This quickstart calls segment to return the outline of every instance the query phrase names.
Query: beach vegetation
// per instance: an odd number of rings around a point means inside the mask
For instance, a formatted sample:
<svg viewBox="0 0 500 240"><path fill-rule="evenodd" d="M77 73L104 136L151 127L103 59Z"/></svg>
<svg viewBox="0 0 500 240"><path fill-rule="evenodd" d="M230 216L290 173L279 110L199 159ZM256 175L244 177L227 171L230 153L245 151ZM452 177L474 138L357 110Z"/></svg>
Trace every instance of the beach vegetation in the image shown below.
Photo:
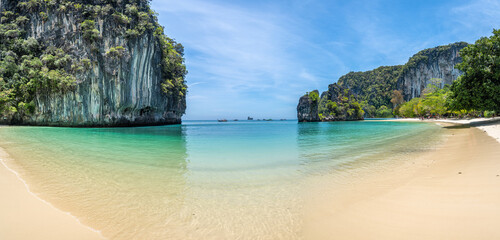
<svg viewBox="0 0 500 240"><path fill-rule="evenodd" d="M496 112L494 111L484 111L484 117L489 118L496 116Z"/></svg>
<svg viewBox="0 0 500 240"><path fill-rule="evenodd" d="M367 101L361 101L360 103L365 114L365 117L374 118L376 114L376 110L375 106L368 104Z"/></svg>
<svg viewBox="0 0 500 240"><path fill-rule="evenodd" d="M441 117L447 115L451 115L452 113L447 107L447 102L449 98L450 92L450 85L445 85L443 89L437 88L435 84L431 83L424 89L425 94L424 94L419 98L414 98L411 100L402 104L397 112L399 116L404 117Z"/></svg>
<svg viewBox="0 0 500 240"><path fill-rule="evenodd" d="M375 117L380 118L390 118L394 117L392 113L394 112L386 106L384 105L378 109L377 108Z"/></svg>
<svg viewBox="0 0 500 240"><path fill-rule="evenodd" d="M500 111L500 30L493 30L493 35L490 37L483 37L460 51L460 55L464 60L460 63L455 67L464 73L453 83L451 89L452 92L450 96L449 107L454 110L464 110L495 111Z"/></svg>

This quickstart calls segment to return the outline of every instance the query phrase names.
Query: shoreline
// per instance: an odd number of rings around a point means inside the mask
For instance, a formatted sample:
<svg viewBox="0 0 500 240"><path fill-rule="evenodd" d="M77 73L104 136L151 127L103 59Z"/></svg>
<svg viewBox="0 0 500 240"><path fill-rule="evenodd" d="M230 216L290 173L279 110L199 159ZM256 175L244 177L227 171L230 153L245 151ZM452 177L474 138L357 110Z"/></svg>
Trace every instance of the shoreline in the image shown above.
<svg viewBox="0 0 500 240"><path fill-rule="evenodd" d="M81 223L78 218L53 206L52 204L38 197L35 193L31 192L28 185L19 175L16 171L9 167L5 160L8 159L8 155L4 150L0 148L0 191L3 195L0 199L0 231L0 239L48 239L59 240L74 239L78 240L107 239L102 236L100 232Z"/></svg>
<svg viewBox="0 0 500 240"><path fill-rule="evenodd" d="M314 212L320 215L308 216L304 230L306 236L314 236L306 239L330 239L329 236L336 236L340 239L371 239L375 237L383 239L463 239L458 236L446 236L434 228L436 235L426 235L429 231L418 234L416 228L423 225L429 219L429 215L421 217L429 208L440 209L430 203L423 207L418 201L424 202L440 193L454 195L453 189L443 186L437 187L425 185L432 181L437 174L444 182L454 185L457 181L466 185L473 182L482 196L493 191L496 195L492 202L500 202L500 184L486 182L480 174L474 175L465 182L458 178L468 176L467 171L460 174L452 170L458 167L476 168L480 171L497 171L500 176L500 163L494 163L489 155L478 155L485 157L489 164L478 166L484 162L470 162L464 165L464 159L452 158L459 155L453 145L467 145L467 132L475 145L462 149L461 155L474 154L484 148L480 143L486 143L500 154L499 137L495 143L485 132L497 136L500 122L471 128L450 128L447 140L439 146L437 150L429 150L417 157L416 164L407 163L396 166L386 173L378 172L341 188L331 187L325 193L328 201L315 202ZM78 218L53 206L30 191L26 182L7 164L9 160L7 153L0 147L0 190L5 197L0 198L0 239L33 239L33 235L40 239L105 239L99 232L81 223ZM492 219L485 224L493 224L500 221L500 205L494 206L492 213L499 217L485 216ZM470 124L440 121L423 121L417 119L409 121L429 122L447 126ZM450 220L464 217L450 210L449 214L455 214ZM442 196L439 200L454 204ZM494 231L494 237L500 237L500 231ZM463 226L452 231L459 231L469 226ZM496 176L493 180L500 183L500 177ZM400 225L412 221L412 226ZM464 239L470 239L472 235L465 235ZM479 200L466 198L469 202ZM479 204L474 207L481 208L483 204ZM395 121L404 121L409 119L401 119ZM447 204L438 206L446 208ZM420 211L412 212L412 208ZM394 214L386 215L387 211ZM459 203L459 198L454 201Z"/></svg>
<svg viewBox="0 0 500 240"><path fill-rule="evenodd" d="M486 131L478 127L459 126L467 123L426 121L445 125L447 138L439 148L422 154L410 162L396 166L387 171L363 177L359 180L323 189L320 196L306 209L309 214L304 229L305 239L330 239L334 236L339 239L500 239L500 230L496 227L500 219L500 160L500 143L494 138L495 134L491 129L498 129L500 123L486 125ZM493 137L487 135L488 131ZM422 121L417 119L411 121Z"/></svg>
<svg viewBox="0 0 500 240"><path fill-rule="evenodd" d="M480 129L488 135L496 140L500 143L500 117L495 117L493 118L483 118L461 119L426 119L422 120L418 118L409 118L391 119L383 120L385 119L369 120L370 121L380 121L401 122L417 122L440 123L445 123L464 126L469 127L475 127Z"/></svg>

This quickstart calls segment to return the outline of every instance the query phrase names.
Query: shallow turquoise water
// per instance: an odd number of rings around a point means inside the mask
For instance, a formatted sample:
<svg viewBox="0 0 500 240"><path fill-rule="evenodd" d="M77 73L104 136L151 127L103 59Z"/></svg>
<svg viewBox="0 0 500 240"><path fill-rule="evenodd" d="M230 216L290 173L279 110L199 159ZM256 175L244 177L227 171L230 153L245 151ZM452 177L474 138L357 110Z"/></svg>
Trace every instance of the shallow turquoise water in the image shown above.
<svg viewBox="0 0 500 240"><path fill-rule="evenodd" d="M197 239L201 238L284 239L299 238L301 221L301 207L307 199L304 193L306 179L315 176L331 175L334 179L339 173L358 168L368 168L387 161L405 161L407 155L433 147L439 140L441 129L436 124L373 121L355 122L305 123L298 124L294 121L274 121L270 122L244 121L221 123L214 121L186 121L183 125L154 127L102 129L85 129L34 127L0 127L0 146L8 152L13 160L9 162L29 184L32 191L64 211L69 211L87 225L100 230L107 237L114 239L164 239L168 238Z"/></svg>

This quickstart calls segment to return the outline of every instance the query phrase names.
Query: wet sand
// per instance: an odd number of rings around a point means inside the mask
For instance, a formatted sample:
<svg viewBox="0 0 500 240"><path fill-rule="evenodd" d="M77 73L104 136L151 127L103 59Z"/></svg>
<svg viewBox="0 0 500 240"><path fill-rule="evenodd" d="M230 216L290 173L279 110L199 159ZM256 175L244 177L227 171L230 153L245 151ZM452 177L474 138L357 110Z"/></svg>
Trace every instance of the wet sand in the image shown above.
<svg viewBox="0 0 500 240"><path fill-rule="evenodd" d="M391 170L327 192L308 208L308 216L304 231L306 239L500 239L500 180L500 143L477 128L456 126L445 130L449 136L444 145L438 149L421 155L411 164L402 165Z"/></svg>
<svg viewBox="0 0 500 240"><path fill-rule="evenodd" d="M0 224L0 239L5 240L25 240L40 239L63 240L71 239L76 240L84 240L103 239L100 234L80 224L76 218L53 207L30 193L23 181L16 176L16 173L9 169L5 163L7 156L4 152L0 150Z"/></svg>

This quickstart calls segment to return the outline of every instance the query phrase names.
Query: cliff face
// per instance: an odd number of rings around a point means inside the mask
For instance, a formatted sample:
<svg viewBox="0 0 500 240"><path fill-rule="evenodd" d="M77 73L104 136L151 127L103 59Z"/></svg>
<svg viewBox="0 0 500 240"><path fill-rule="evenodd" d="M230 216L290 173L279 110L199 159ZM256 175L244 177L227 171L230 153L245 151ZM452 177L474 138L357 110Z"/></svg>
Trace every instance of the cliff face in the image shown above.
<svg viewBox="0 0 500 240"><path fill-rule="evenodd" d="M63 3L51 5L40 1L34 6L23 4L22 1L1 0L0 8L28 18L22 27L21 39L25 41L33 39L38 43L41 53L33 53L35 58L39 58L46 67L40 70L48 80L42 79L39 87L33 90L28 100L35 106L31 111L21 111L14 103L10 105L18 108L15 112L2 115L4 123L17 124L90 127L95 126L126 126L175 124L180 123L186 108L184 77L186 73L182 58L183 50L182 46L164 35L147 1L80 1L63 1ZM51 81L51 71L68 73L68 78L73 80L68 87L59 89L43 87L45 82ZM56 57L60 55L66 62L55 67L47 63L49 53Z"/></svg>
<svg viewBox="0 0 500 240"><path fill-rule="evenodd" d="M319 112L321 121L351 121L362 120L364 119L363 115L364 113L360 105L356 96L352 90L345 88L335 83L329 85L328 90L322 93L321 98L319 104Z"/></svg>
<svg viewBox="0 0 500 240"><path fill-rule="evenodd" d="M330 121L361 120L364 114L372 117L381 114L382 116L391 115L393 106L390 101L395 90L400 91L407 102L416 97L420 97L422 92L432 79L441 79L441 88L446 84L450 84L457 79L461 72L453 67L462 60L458 52L469 44L463 42L459 42L451 44L423 50L411 57L405 65L379 67L373 70L364 72L351 72L341 77L336 84L329 85L328 91L324 92L321 96L318 109L319 121ZM300 100L298 111L299 122L307 118L309 107L304 95Z"/></svg>
<svg viewBox="0 0 500 240"><path fill-rule="evenodd" d="M414 55L404 67L403 71L397 82L397 89L400 89L406 101L407 101L420 96L425 87L430 83L430 79L435 78L442 79L441 88L446 84L450 84L462 74L459 70L454 68L454 66L462 61L462 59L459 55L459 51L468 45L466 42L458 42L457 43L424 50Z"/></svg>
<svg viewBox="0 0 500 240"><path fill-rule="evenodd" d="M320 121L320 119L318 113L318 104L319 92L318 90L314 90L314 91L305 95L300 98L299 103L297 107L297 115L299 122L316 122Z"/></svg>
<svg viewBox="0 0 500 240"><path fill-rule="evenodd" d="M338 85L351 90L356 96L360 97L360 100L364 101L378 109L382 106L386 106L391 104L390 100L391 100L393 90L396 90L396 85L398 78L401 74L403 67L401 64L396 66L382 66L370 71L360 72L351 72L339 78Z"/></svg>
<svg viewBox="0 0 500 240"><path fill-rule="evenodd" d="M335 83L330 85L328 91L323 92L320 98L318 90L315 90L301 97L297 109L298 122L309 122L332 121L346 121L363 120L364 111L361 109L361 105L357 102L357 98L351 90L342 87Z"/></svg>

